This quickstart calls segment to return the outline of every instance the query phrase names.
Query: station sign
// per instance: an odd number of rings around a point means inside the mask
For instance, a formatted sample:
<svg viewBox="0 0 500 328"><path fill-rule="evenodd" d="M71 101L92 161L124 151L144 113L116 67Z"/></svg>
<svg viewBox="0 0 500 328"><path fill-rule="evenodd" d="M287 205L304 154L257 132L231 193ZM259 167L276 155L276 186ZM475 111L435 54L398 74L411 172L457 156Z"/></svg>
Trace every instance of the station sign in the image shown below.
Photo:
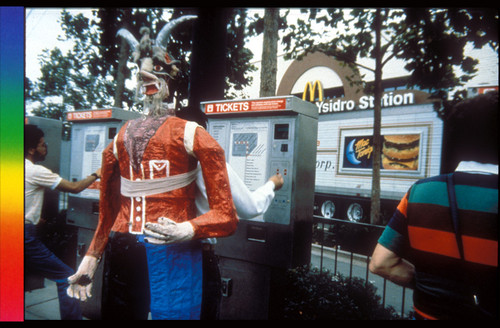
<svg viewBox="0 0 500 328"><path fill-rule="evenodd" d="M359 110L367 110L375 108L375 99L373 95L361 95L358 99L339 98L325 99L322 85L320 81L317 80L313 83L307 82L304 88L302 99L307 101L313 102L318 108L318 114L328 114L332 113ZM429 102L429 95L423 91L415 90L397 90L395 91L383 92L381 100L381 107L384 108L388 107L405 106Z"/></svg>

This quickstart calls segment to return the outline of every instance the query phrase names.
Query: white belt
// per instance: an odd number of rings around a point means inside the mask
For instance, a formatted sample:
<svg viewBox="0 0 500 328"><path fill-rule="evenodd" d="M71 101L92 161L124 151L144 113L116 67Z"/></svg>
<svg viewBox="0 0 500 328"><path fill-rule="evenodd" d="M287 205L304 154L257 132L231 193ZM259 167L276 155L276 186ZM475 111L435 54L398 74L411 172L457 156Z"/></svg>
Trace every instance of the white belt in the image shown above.
<svg viewBox="0 0 500 328"><path fill-rule="evenodd" d="M138 197L154 195L175 190L186 186L194 181L200 168L198 167L191 171L177 175L154 179L141 180L131 181L121 176L121 186L120 191L123 196L130 197Z"/></svg>

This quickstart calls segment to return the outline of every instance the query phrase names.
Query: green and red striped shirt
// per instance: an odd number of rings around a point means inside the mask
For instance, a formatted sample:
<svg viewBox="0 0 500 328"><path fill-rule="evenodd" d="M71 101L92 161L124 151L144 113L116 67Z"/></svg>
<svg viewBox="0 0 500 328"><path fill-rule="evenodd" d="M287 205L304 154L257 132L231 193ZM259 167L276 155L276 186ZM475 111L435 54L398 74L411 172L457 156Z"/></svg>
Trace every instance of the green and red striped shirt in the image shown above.
<svg viewBox="0 0 500 328"><path fill-rule="evenodd" d="M420 180L412 186L401 202L378 242L401 257L407 259L415 265L416 286L414 293L414 306L416 311L425 317L454 319L462 317L476 318L479 309L498 314L498 275L498 174L481 174L477 172L462 172L458 171L453 174L463 248L464 260L461 259L450 213L446 175L442 175ZM481 307L473 305L474 297Z"/></svg>

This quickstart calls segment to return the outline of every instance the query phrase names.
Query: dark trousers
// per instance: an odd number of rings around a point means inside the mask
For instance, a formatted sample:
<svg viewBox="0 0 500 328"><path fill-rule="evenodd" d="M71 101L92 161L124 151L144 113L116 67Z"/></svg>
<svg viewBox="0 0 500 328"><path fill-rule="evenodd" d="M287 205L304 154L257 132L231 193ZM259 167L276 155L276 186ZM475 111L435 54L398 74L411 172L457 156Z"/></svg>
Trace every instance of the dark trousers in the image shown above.
<svg viewBox="0 0 500 328"><path fill-rule="evenodd" d="M213 249L213 245L207 244L203 244L203 290L202 299L201 320L215 320L219 319L220 303L222 295L221 278L219 269L218 258L215 254Z"/></svg>
<svg viewBox="0 0 500 328"><path fill-rule="evenodd" d="M57 286L61 320L82 320L82 313L79 300L72 298L67 295L67 289L69 285L67 281L68 277L75 273L72 269L52 253L41 241L37 236L36 226L32 224L25 224L24 229L24 259L25 269L35 272L48 279L55 281Z"/></svg>
<svg viewBox="0 0 500 328"><path fill-rule="evenodd" d="M120 233L112 232L105 251L103 282L102 317L106 320L147 320L149 311L150 301L150 293L145 249L143 244L139 243L134 235L126 233Z"/></svg>

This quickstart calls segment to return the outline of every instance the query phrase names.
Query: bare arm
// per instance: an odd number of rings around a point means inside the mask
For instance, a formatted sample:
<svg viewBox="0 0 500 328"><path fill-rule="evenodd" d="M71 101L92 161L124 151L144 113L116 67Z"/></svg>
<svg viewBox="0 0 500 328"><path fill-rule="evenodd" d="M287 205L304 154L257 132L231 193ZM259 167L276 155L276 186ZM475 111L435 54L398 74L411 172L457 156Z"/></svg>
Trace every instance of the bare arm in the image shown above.
<svg viewBox="0 0 500 328"><path fill-rule="evenodd" d="M90 175L84 179L77 181L72 182L65 179L62 179L60 183L57 185L56 190L66 192L74 193L78 193L84 190L100 177L100 169L98 169L96 173L97 177L93 175Z"/></svg>
<svg viewBox="0 0 500 328"><path fill-rule="evenodd" d="M414 286L414 273L415 273L413 264L400 257L380 244L377 244L373 253L369 266L369 270L373 273L381 276L401 286L413 288Z"/></svg>

